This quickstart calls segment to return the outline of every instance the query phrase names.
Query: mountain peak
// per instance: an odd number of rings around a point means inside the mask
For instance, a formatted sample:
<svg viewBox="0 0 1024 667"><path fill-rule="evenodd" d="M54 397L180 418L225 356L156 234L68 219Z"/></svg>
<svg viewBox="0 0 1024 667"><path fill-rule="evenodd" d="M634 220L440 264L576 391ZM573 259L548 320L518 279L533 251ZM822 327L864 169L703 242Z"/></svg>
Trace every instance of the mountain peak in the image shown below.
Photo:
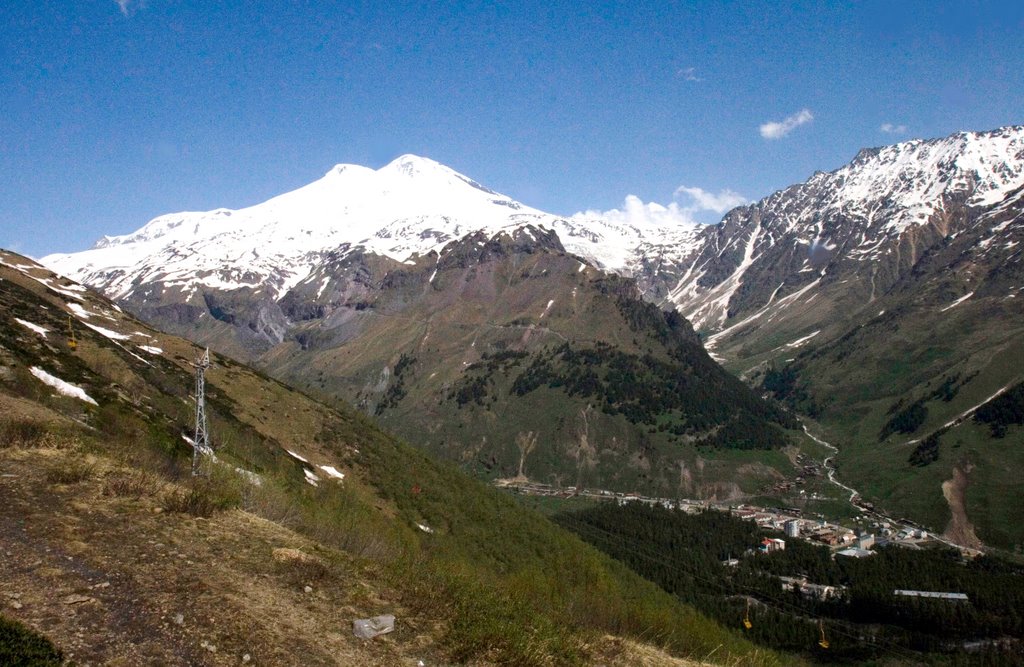
<svg viewBox="0 0 1024 667"><path fill-rule="evenodd" d="M414 176L426 172L440 171L448 173L453 170L431 159L413 154L402 154L377 171L382 172L395 172L410 176Z"/></svg>

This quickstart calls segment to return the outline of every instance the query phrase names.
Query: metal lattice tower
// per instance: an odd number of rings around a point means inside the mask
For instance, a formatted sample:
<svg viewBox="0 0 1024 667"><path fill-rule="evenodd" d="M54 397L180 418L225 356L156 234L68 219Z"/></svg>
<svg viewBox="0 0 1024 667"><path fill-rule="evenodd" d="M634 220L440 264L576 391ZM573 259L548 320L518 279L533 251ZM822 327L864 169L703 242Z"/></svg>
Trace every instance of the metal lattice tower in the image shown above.
<svg viewBox="0 0 1024 667"><path fill-rule="evenodd" d="M205 409L205 371L210 365L209 349L207 348L202 356L193 364L196 369L196 392L195 396L196 404L195 429L193 448L192 475L196 476L200 474L200 464L202 456L212 453L209 441Z"/></svg>

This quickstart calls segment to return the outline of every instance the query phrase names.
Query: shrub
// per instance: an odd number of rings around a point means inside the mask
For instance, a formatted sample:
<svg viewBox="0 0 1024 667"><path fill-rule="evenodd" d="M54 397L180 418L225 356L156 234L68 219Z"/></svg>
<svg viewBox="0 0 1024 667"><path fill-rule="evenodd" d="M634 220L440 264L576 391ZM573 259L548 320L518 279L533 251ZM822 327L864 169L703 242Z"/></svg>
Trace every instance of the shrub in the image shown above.
<svg viewBox="0 0 1024 667"><path fill-rule="evenodd" d="M278 548L273 550L273 559L275 563L275 568L284 579L294 586L299 586L321 581L328 578L331 573L330 568L321 559L296 549Z"/></svg>
<svg viewBox="0 0 1024 667"><path fill-rule="evenodd" d="M222 476L214 474L209 478L193 478L190 484L184 489L172 489L164 494L162 500L162 506L165 511L189 514L196 517L209 518L216 512L237 507L241 502L241 495L237 486L226 481Z"/></svg>
<svg viewBox="0 0 1024 667"><path fill-rule="evenodd" d="M56 484L76 484L85 480L92 476L95 469L95 464L88 461L83 457L79 456L75 456L66 458L50 468L45 475L48 482Z"/></svg>
<svg viewBox="0 0 1024 667"><path fill-rule="evenodd" d="M154 475L145 471L137 470L115 472L107 476L102 491L104 496L126 497L136 499L146 496L155 495L160 485L158 478Z"/></svg>
<svg viewBox="0 0 1024 667"><path fill-rule="evenodd" d="M82 443L76 435L64 432L47 423L25 418L15 418L0 422L0 448L14 447L33 448L74 449L80 447Z"/></svg>
<svg viewBox="0 0 1024 667"><path fill-rule="evenodd" d="M357 493L347 488L332 489L325 493L316 493L315 502L304 503L296 528L300 532L321 543L341 550L353 555L378 561L390 561L395 560L414 548L406 533L394 522L387 519L377 510L363 501Z"/></svg>
<svg viewBox="0 0 1024 667"><path fill-rule="evenodd" d="M56 666L63 664L63 653L54 646L50 640L28 628L16 621L0 616L0 664L14 666L25 666L42 667L51 665Z"/></svg>
<svg viewBox="0 0 1024 667"><path fill-rule="evenodd" d="M584 648L574 628L564 623L556 623L549 615L536 613L531 601L510 588L495 585L457 563L419 561L406 563L400 568L405 578L396 582L403 590L404 602L421 613L428 613L448 620L445 642L450 658L458 663L482 660L506 665L571 665L584 663Z"/></svg>
<svg viewBox="0 0 1024 667"><path fill-rule="evenodd" d="M44 438L48 432L48 428L44 423L26 419L16 419L0 422L0 447L30 447L38 445Z"/></svg>

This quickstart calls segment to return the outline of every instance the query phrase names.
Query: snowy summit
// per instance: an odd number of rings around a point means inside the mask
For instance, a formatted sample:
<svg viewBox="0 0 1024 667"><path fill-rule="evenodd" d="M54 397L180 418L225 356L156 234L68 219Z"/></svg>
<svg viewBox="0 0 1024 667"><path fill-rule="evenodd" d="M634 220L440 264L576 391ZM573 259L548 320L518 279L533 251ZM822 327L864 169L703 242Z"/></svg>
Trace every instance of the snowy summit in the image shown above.
<svg viewBox="0 0 1024 667"><path fill-rule="evenodd" d="M643 228L635 225L618 225L578 216L566 219L528 207L430 159L405 154L378 170L340 163L315 182L262 203L238 210L221 209L205 212L184 212L159 216L131 235L102 238L92 250L47 256L41 261L55 270L101 289L114 298L123 297L135 284L160 281L164 286L269 289L279 296L306 277L326 253L359 249L401 261L441 250L446 244L478 231L491 235L529 225L555 229L567 249L605 268L622 271L641 243L670 234L694 235L697 227L682 229Z"/></svg>

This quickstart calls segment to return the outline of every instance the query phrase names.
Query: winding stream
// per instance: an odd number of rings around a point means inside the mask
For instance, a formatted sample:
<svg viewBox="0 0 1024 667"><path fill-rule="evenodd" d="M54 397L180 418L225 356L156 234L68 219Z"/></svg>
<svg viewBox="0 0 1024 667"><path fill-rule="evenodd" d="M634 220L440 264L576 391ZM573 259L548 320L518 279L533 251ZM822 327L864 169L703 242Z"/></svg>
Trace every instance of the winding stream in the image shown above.
<svg viewBox="0 0 1024 667"><path fill-rule="evenodd" d="M921 526L911 525L904 519L895 519L875 509L869 509L860 503L861 495L858 491L844 484L836 479L836 470L833 460L838 453L838 448L811 433L805 424L801 422L804 433L814 441L830 450L833 454L825 458L821 463L827 472L827 480L850 494L848 501L859 511L898 526L905 526L919 528ZM953 548L970 553L981 553L978 549L959 544L927 528L930 537L935 540Z"/></svg>
<svg viewBox="0 0 1024 667"><path fill-rule="evenodd" d="M838 453L838 448L825 441L811 433L805 424L801 423L804 433L813 440L833 452L832 456L826 457L822 462L823 467L826 468L828 481L850 493L849 502L859 509L863 510L854 500L861 495L858 491L838 481L835 476L836 472L835 466L833 460Z"/></svg>

